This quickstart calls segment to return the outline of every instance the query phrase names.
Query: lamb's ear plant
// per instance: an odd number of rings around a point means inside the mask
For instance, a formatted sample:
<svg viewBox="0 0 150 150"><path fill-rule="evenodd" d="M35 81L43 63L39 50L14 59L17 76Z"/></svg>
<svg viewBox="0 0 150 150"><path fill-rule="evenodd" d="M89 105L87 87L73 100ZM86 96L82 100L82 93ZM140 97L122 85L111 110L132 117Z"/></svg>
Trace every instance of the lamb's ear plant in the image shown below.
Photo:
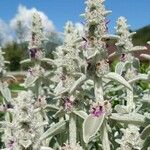
<svg viewBox="0 0 150 150"><path fill-rule="evenodd" d="M43 30L40 16L36 13L34 13L33 16L31 32L31 40L29 44L30 58L29 60L23 62L25 62L32 61L34 65L33 67L29 69L28 74L23 85L24 85L25 88L28 88L27 91L23 91L19 92L17 98L11 98L11 103L13 107L9 110L9 115L5 120L4 125L7 124L4 128L5 134L4 139L6 140L6 144L5 144L7 148L17 150L36 150L40 149L41 146L46 144L44 142L40 141L40 137L41 137L44 131L44 125L45 127L48 123L46 114L44 110L46 103L46 98L41 87L42 81L43 76L45 75L45 71L44 70L41 66L41 59L44 58L43 44L44 38L43 34Z"/></svg>
<svg viewBox="0 0 150 150"><path fill-rule="evenodd" d="M10 114L8 110L12 107L11 100L12 99L11 96L11 92L8 86L8 84L6 80L8 76L6 70L5 64L10 62L5 61L4 57L3 55L5 54L2 50L0 47L0 91L1 95L2 103L0 107L0 112L4 113L4 117L7 122L8 120L8 124L3 121L2 120L0 124L1 126L1 132L5 134L2 137L2 142L4 143L5 147L7 146L9 141L8 137L11 136L11 133L6 126L10 124Z"/></svg>
<svg viewBox="0 0 150 150"><path fill-rule="evenodd" d="M39 14L34 13L32 17L31 36L28 47L30 58L22 61L21 64L27 63L32 64L26 75L23 85L25 90L18 92L17 97L11 97L11 92L5 82L5 73L3 52L0 50L0 91L3 98L4 104L1 111L5 111L5 121L0 122L1 128L4 133L2 139L5 145L3 150L52 150L56 149L63 150L84 150L88 149L99 150L130 150L134 149L141 150L145 150L149 148L150 130L150 115L148 106L149 104L150 89L143 90L138 83L150 81L150 72L148 69L147 74L139 73L140 64L138 59L134 57L134 51L140 51L147 49L143 46L133 46L132 41L132 37L135 33L130 33L125 17L120 17L117 22L116 35L112 35L108 34L108 29L107 25L109 21L106 18L111 11L106 10L104 4L104 0L87 0L85 13L81 15L85 18L84 35L81 35L80 31L76 29L71 21L67 22L64 29L64 39L63 44L56 49L53 53L54 59L45 58L44 43L46 39L43 30L42 21ZM109 58L115 55L119 56L120 60L115 69L115 73L110 71ZM108 45L107 41L111 39L117 40L115 53L108 55ZM51 70L46 71L43 67L43 63L50 65ZM142 57L149 59L149 55L141 54Z"/></svg>
<svg viewBox="0 0 150 150"><path fill-rule="evenodd" d="M111 149L110 148L110 144L108 136L108 125L107 121L111 113L111 104L110 100L106 100L104 94L104 88L105 82L103 81L107 79L107 83L112 80L118 82L124 86L128 89L132 91L132 88L128 82L120 75L109 71L108 55L107 48L106 39L117 38L119 37L112 35L107 34L106 16L111 12L106 10L104 4L104 0L98 1L100 0L88 0L86 3L87 5L85 14L81 15L85 17L85 35L84 39L86 42L86 46L84 50L85 51L84 55L87 62L85 66L85 74L77 80L73 86L70 91L70 93L73 93L75 89L85 81L88 80L92 80L94 84L94 91L93 104L91 104L89 112L90 112L90 115L84 120L83 127L83 138L86 144L87 143L100 131L100 137L102 145L102 149L107 150Z"/></svg>
<svg viewBox="0 0 150 150"><path fill-rule="evenodd" d="M11 93L8 87L8 82L7 84L6 79L10 77L14 79L15 79L14 77L7 74L5 64L9 64L9 63L7 60L6 62L3 55L5 54L5 51L4 53L0 47L0 91L2 95L4 102L5 104L6 102L6 104L10 102L11 98Z"/></svg>
<svg viewBox="0 0 150 150"><path fill-rule="evenodd" d="M79 44L78 44L81 40L82 39L80 35L78 30L73 26L72 22L67 22L65 26L64 36L64 40L63 45L59 46L56 51L55 55L57 55L56 59L54 61L56 67L55 76L56 74L55 79L54 79L56 83L56 78L58 83L55 89L54 90L54 94L56 95L56 99L58 99L58 107L60 108L58 112L56 112L55 117L58 117L60 122L64 121L64 118L69 118L65 120L66 122L68 119L68 128L66 128L67 136L67 141L65 140L64 142L68 142L61 148L65 150L70 149L82 149L78 143L77 138L77 121L78 109L77 104L78 96L75 92L70 94L69 91L71 86L73 85L77 78L78 78L82 75L81 70L82 60L79 56ZM49 129L46 133L47 136L50 136L50 134L47 134L52 132ZM63 140L63 136L61 136L61 140ZM62 124L60 124L61 128Z"/></svg>

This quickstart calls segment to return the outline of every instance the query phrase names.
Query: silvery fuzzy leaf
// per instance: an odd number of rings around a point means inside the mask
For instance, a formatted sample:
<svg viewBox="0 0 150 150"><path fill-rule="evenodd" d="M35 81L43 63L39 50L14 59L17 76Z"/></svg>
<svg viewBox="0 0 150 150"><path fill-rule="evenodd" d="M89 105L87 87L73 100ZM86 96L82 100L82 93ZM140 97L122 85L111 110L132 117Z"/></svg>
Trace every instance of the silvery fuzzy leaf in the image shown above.
<svg viewBox="0 0 150 150"><path fill-rule="evenodd" d="M134 68L139 69L140 65L140 62L138 58L133 58L133 63L132 64Z"/></svg>
<svg viewBox="0 0 150 150"><path fill-rule="evenodd" d="M87 80L87 79L86 75L82 75L77 81L75 81L71 88L69 92L70 94L74 92L77 88L79 86L85 81Z"/></svg>
<svg viewBox="0 0 150 150"><path fill-rule="evenodd" d="M131 51L134 51L132 52L137 51L146 50L148 49L144 46L133 46L135 47L131 48Z"/></svg>
<svg viewBox="0 0 150 150"><path fill-rule="evenodd" d="M54 63L55 65L54 60L47 58L42 58L41 61L44 62L54 65Z"/></svg>
<svg viewBox="0 0 150 150"><path fill-rule="evenodd" d="M109 58L114 57L116 54L116 52L111 53L108 57Z"/></svg>
<svg viewBox="0 0 150 150"><path fill-rule="evenodd" d="M102 125L101 132L102 146L104 150L110 150L110 143L108 135L108 131L106 119L105 121Z"/></svg>
<svg viewBox="0 0 150 150"><path fill-rule="evenodd" d="M105 10L102 14L105 16L109 15L109 14L113 12L109 10Z"/></svg>
<svg viewBox="0 0 150 150"><path fill-rule="evenodd" d="M49 147L41 147L41 149L39 150L55 150Z"/></svg>
<svg viewBox="0 0 150 150"><path fill-rule="evenodd" d="M132 91L128 89L127 90L127 106L128 112L133 112L131 111L135 109L135 104L133 98L134 100L134 95Z"/></svg>
<svg viewBox="0 0 150 150"><path fill-rule="evenodd" d="M118 82L131 90L132 90L132 87L131 86L123 77L116 73L111 72L104 76L104 77L110 79L110 80L114 80Z"/></svg>
<svg viewBox="0 0 150 150"><path fill-rule="evenodd" d="M144 94L142 99L141 102L150 104L150 94Z"/></svg>
<svg viewBox="0 0 150 150"><path fill-rule="evenodd" d="M2 85L1 83L0 88L1 93L6 100L7 101L11 101L11 93L8 87L7 86L3 86L3 83Z"/></svg>
<svg viewBox="0 0 150 150"><path fill-rule="evenodd" d="M144 74L140 74L138 75L134 78L130 80L129 79L129 83L133 83L140 80L148 80L148 75Z"/></svg>
<svg viewBox="0 0 150 150"><path fill-rule="evenodd" d="M16 81L18 80L12 75L6 75L6 78L11 78Z"/></svg>
<svg viewBox="0 0 150 150"><path fill-rule="evenodd" d="M48 130L44 133L43 134L40 138L39 140L42 141L47 138L58 134L59 133L65 130L66 126L66 121L61 121L57 123L52 125Z"/></svg>
<svg viewBox="0 0 150 150"><path fill-rule="evenodd" d="M31 62L31 59L28 59L21 61L20 64L29 63Z"/></svg>
<svg viewBox="0 0 150 150"><path fill-rule="evenodd" d="M115 68L115 72L120 75L122 75L122 73L125 68L128 63L129 65L129 62L127 61L123 62L121 62L117 63L116 67Z"/></svg>
<svg viewBox="0 0 150 150"><path fill-rule="evenodd" d="M124 46L125 43L123 42L119 42L114 45L118 46Z"/></svg>
<svg viewBox="0 0 150 150"><path fill-rule="evenodd" d="M101 38L108 39L119 39L119 36L110 34L106 34Z"/></svg>
<svg viewBox="0 0 150 150"><path fill-rule="evenodd" d="M88 49L89 51L88 51L88 54L86 54L86 57L87 59L91 59L94 58L99 53L98 50L95 51L95 48L94 51L93 51L93 48ZM95 51L95 52L94 51ZM93 52L94 52L94 53Z"/></svg>
<svg viewBox="0 0 150 150"><path fill-rule="evenodd" d="M88 117L87 113L81 110L79 111L73 111L73 113L83 119L86 119Z"/></svg>
<svg viewBox="0 0 150 150"><path fill-rule="evenodd" d="M150 55L146 54L141 54L140 56L146 59L150 60Z"/></svg>
<svg viewBox="0 0 150 150"><path fill-rule="evenodd" d="M130 37L131 37L137 33L135 32L131 32L129 36Z"/></svg>
<svg viewBox="0 0 150 150"><path fill-rule="evenodd" d="M104 116L105 116L104 114L99 117L94 117L91 115L90 115L84 120L83 125L83 139L85 143L88 143L93 136L97 133L102 125L102 124L104 120Z"/></svg>
<svg viewBox="0 0 150 150"><path fill-rule="evenodd" d="M25 88L31 87L29 86L33 86L31 85L39 78L36 76L27 76L24 83L22 84L26 87Z"/></svg>
<svg viewBox="0 0 150 150"><path fill-rule="evenodd" d="M19 140L19 144L21 144L26 150L32 143L32 141L30 140L21 140L23 139Z"/></svg>
<svg viewBox="0 0 150 150"><path fill-rule="evenodd" d="M122 105L116 105L114 109L119 113L122 114L124 114L128 112L127 109L127 107Z"/></svg>
<svg viewBox="0 0 150 150"><path fill-rule="evenodd" d="M149 135L150 137L150 125L149 125L146 127L145 128L142 132L141 135L141 139L145 140Z"/></svg>
<svg viewBox="0 0 150 150"><path fill-rule="evenodd" d="M54 88L54 93L57 94L61 92L61 91L65 89L64 87L63 89L63 85L62 82L59 82L55 89Z"/></svg>
<svg viewBox="0 0 150 150"><path fill-rule="evenodd" d="M122 123L130 124L143 125L145 122L145 116L142 115L137 113L123 114L112 113L112 116L111 114L110 119L118 121Z"/></svg>
<svg viewBox="0 0 150 150"><path fill-rule="evenodd" d="M10 64L10 62L8 61L4 61L5 64Z"/></svg>

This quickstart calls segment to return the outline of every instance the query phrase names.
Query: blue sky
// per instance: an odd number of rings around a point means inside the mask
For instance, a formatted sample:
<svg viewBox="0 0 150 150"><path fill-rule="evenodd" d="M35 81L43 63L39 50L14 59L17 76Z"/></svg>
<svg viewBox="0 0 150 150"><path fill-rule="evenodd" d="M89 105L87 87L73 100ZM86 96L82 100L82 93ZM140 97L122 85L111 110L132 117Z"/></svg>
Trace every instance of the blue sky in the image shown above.
<svg viewBox="0 0 150 150"><path fill-rule="evenodd" d="M19 4L21 4L29 9L33 7L43 12L47 15L50 20L52 20L57 30L62 31L63 31L63 27L65 23L67 20L71 20L75 23L77 22L81 22L82 20L79 15L80 14L84 11L85 7L84 2L86 0L0 0L0 18L6 22L9 23L10 20L14 17L17 12L17 11ZM146 25L150 24L150 0L106 0L105 4L107 9L112 10L112 14L109 17L111 21L109 27L111 32L115 31L114 30L114 26L116 25L116 21L119 16L124 16L128 19L128 23L131 25L131 29L136 29L145 25Z"/></svg>

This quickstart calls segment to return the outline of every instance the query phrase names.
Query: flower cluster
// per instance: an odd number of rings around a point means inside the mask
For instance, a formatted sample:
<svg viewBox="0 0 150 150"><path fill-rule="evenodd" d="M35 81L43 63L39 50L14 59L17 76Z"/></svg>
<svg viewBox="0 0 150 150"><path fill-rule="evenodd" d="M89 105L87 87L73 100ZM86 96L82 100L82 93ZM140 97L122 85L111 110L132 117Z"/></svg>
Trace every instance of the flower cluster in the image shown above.
<svg viewBox="0 0 150 150"><path fill-rule="evenodd" d="M40 14L34 13L32 17L32 24L31 33L32 31L31 39L29 43L29 47L30 57L31 59L35 59L39 60L44 57L44 53L42 49L43 49L43 43L45 39L43 32L43 29L41 17L38 15Z"/></svg>
<svg viewBox="0 0 150 150"><path fill-rule="evenodd" d="M101 102L93 103L90 107L90 114L94 117L99 117L104 114L107 115L109 115L111 112L111 105L109 101L103 101L105 102Z"/></svg>
<svg viewBox="0 0 150 150"><path fill-rule="evenodd" d="M13 104L14 108L11 110L12 114L12 120L9 124L11 125L4 127L5 135L3 136L3 140L6 144L7 149L8 148L17 149L29 148L31 146L34 148L32 149L37 149L39 146L39 137L41 136L40 125L42 125L41 122L38 122L37 118L40 117L38 113L35 111L34 106L35 101L33 93L30 91L21 91L18 96L13 102Z"/></svg>

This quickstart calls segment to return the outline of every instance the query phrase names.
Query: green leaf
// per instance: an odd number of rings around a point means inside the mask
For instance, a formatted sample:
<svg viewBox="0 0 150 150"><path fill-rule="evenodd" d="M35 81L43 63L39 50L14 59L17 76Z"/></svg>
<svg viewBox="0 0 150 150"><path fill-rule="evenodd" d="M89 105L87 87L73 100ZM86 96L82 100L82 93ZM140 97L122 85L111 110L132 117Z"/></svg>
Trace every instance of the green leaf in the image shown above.
<svg viewBox="0 0 150 150"><path fill-rule="evenodd" d="M111 72L106 75L104 77L108 79L117 81L118 82L131 90L132 90L132 87L131 86L123 77L116 73Z"/></svg>
<svg viewBox="0 0 150 150"><path fill-rule="evenodd" d="M105 116L104 114L99 117L94 117L91 115L88 116L83 123L83 139L85 143L88 143L93 136L95 136L96 132L97 133L101 126L104 120L104 116Z"/></svg>

